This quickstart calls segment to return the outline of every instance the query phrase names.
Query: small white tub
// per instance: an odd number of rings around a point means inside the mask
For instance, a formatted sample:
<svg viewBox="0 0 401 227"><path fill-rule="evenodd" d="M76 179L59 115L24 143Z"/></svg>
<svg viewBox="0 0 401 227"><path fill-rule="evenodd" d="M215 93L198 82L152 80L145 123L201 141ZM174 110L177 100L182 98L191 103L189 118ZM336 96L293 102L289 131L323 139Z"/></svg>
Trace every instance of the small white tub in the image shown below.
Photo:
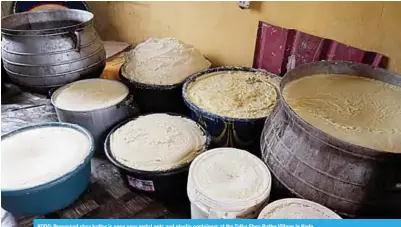
<svg viewBox="0 0 401 227"><path fill-rule="evenodd" d="M269 204L263 209L259 215L258 219L341 219L341 217L333 211L326 207L314 202L308 200L293 198L288 198L275 201Z"/></svg>
<svg viewBox="0 0 401 227"><path fill-rule="evenodd" d="M190 167L189 171L187 191L191 204L191 219L224 219L247 218L255 218L268 201L271 189L271 175L266 165L258 158L252 154L246 151L233 148L218 148L207 151L195 158Z"/></svg>

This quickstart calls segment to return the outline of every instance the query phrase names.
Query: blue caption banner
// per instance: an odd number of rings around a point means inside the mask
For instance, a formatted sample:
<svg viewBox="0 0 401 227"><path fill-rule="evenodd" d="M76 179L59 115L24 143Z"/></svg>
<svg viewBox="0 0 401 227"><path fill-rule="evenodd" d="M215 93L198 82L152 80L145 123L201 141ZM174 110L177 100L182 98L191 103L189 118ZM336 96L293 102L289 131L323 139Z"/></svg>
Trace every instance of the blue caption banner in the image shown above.
<svg viewBox="0 0 401 227"><path fill-rule="evenodd" d="M401 227L401 219L383 220L385 219L344 219L334 220L330 219L320 220L312 219L314 220L296 219L291 220L265 219L221 219L217 220L207 219L198 220L192 219L34 219L34 227L384 227Z"/></svg>

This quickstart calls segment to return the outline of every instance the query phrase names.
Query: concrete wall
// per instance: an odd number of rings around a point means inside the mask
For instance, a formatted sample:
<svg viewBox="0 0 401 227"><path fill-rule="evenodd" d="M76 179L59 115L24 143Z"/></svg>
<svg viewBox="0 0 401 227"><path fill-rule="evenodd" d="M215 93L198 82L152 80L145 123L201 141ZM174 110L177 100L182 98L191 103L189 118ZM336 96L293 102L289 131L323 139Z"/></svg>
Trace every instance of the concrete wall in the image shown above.
<svg viewBox="0 0 401 227"><path fill-rule="evenodd" d="M128 41L136 44L150 37L157 37L174 36L197 47L211 60L216 64L225 65L238 65L251 66L253 58L258 21L265 21L272 24L288 28L294 28L315 35L336 40L340 42L366 50L378 52L390 58L389 66L390 70L401 73L401 2L251 2L251 9L243 10L239 9L236 2L119 2L106 1L102 2L88 2L95 15L95 25L102 38L106 40ZM2 16L4 16L11 2L2 2Z"/></svg>
<svg viewBox="0 0 401 227"><path fill-rule="evenodd" d="M96 17L96 27L104 40L113 40L128 41L136 44L150 37L157 37L174 36L197 47L215 63L223 65L243 65L248 66L252 64L258 21L265 21L272 24L288 28L294 28L315 35L336 40L362 49L382 53L390 58L389 69L401 73L401 2L251 2L251 9L245 10L239 9L236 2L113 2L89 2L90 6Z"/></svg>

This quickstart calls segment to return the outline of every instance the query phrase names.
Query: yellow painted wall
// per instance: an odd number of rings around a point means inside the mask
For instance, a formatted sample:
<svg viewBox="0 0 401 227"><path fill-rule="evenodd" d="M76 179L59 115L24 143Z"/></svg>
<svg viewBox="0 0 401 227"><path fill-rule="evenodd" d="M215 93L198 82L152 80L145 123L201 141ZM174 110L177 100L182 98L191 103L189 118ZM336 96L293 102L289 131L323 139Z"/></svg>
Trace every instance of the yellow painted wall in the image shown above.
<svg viewBox="0 0 401 227"><path fill-rule="evenodd" d="M336 40L340 42L366 50L382 53L390 58L389 69L401 73L401 2L251 2L251 9L245 10L239 9L236 2L90 2L90 6L96 17L95 22L98 31L104 40L116 40L132 42L136 44L150 37L157 37L174 36L197 47L214 63L220 65L252 65L258 21L262 20L272 24L288 28L294 28L311 34Z"/></svg>

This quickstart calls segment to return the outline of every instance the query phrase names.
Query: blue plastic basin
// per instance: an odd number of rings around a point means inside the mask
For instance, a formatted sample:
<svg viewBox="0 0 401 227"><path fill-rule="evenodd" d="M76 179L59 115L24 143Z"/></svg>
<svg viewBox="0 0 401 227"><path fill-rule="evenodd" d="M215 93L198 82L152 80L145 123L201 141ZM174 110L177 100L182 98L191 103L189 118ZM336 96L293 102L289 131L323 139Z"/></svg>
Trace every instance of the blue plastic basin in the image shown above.
<svg viewBox="0 0 401 227"><path fill-rule="evenodd" d="M41 185L26 189L16 190L1 190L1 207L16 216L39 215L47 214L66 207L75 201L85 190L89 184L91 168L90 160L94 152L94 143L92 135L85 129L77 125L67 123L55 122L51 122L25 127L11 132L3 136L2 135L2 140L6 138L22 132L36 128L47 127L66 127L74 129L86 135L90 144L90 151L83 163L79 165L76 169L50 182Z"/></svg>

